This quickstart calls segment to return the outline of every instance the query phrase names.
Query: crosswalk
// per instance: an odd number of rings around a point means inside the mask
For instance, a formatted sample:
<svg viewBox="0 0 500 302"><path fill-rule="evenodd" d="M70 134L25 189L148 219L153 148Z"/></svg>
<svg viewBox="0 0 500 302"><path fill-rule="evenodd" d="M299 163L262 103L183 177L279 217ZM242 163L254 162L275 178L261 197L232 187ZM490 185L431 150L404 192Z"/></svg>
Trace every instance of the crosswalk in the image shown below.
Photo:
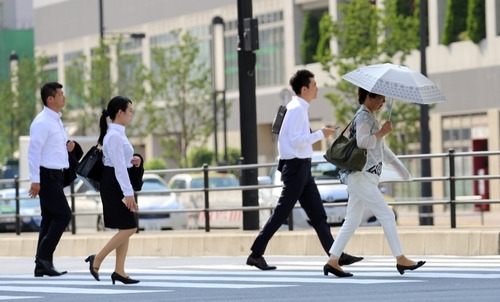
<svg viewBox="0 0 500 302"><path fill-rule="evenodd" d="M112 272L104 270L100 272L101 282L94 281L86 270L74 271L59 277L34 278L32 274L22 274L0 275L0 300L10 301L15 300L34 301L57 295L116 295L139 294L144 297L149 294L166 293L184 289L228 289L232 290L301 287L310 284L377 284L422 283L444 278L455 279L500 279L500 257L438 257L424 257L427 263L422 269L400 276L395 267L394 259L390 257L368 257L363 262L344 268L355 275L351 278L336 278L332 276L324 277L321 269L325 262L295 259L288 260L284 258L271 263L279 268L275 271L261 271L243 264L199 264L163 267L159 266L152 269L129 269L128 273L134 278L142 281L138 284L130 285L112 285L109 276Z"/></svg>

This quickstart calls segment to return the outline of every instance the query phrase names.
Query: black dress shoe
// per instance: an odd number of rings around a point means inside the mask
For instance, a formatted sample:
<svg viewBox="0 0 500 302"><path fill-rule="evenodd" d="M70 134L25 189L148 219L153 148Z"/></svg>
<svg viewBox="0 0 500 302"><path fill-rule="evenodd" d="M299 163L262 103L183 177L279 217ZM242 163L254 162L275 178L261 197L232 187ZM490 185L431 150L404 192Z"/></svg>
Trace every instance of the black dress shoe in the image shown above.
<svg viewBox="0 0 500 302"><path fill-rule="evenodd" d="M98 281L100 281L98 272L99 268L94 267L93 263L94 265L95 254L91 254L93 255L89 255L85 260L85 262L89 262L89 270L92 276Z"/></svg>
<svg viewBox="0 0 500 302"><path fill-rule="evenodd" d="M35 277L43 277L44 275L51 276L59 276L67 273L67 271L57 271L54 267L51 261L40 259L36 259L35 263L36 263L34 274Z"/></svg>
<svg viewBox="0 0 500 302"><path fill-rule="evenodd" d="M264 257L255 258L251 256L249 256L246 263L247 265L254 266L262 270L275 270L276 268L276 266L269 266L265 260Z"/></svg>
<svg viewBox="0 0 500 302"><path fill-rule="evenodd" d="M112 284L115 284L116 279L124 284L133 284L138 283L141 281L133 279L132 279L128 276L124 277L115 272L113 272L111 276Z"/></svg>
<svg viewBox="0 0 500 302"><path fill-rule="evenodd" d="M358 262L364 259L363 257L359 257L350 255L346 253L342 253L340 257L338 262L339 264L339 266L348 265Z"/></svg>
<svg viewBox="0 0 500 302"><path fill-rule="evenodd" d="M403 275L405 270L414 270L422 266L427 262L425 261L420 261L415 264L416 265L409 266L405 266L397 264L397 269L400 274Z"/></svg>
<svg viewBox="0 0 500 302"><path fill-rule="evenodd" d="M327 274L330 273L331 273L338 277L352 277L353 275L353 274L338 270L327 263L324 267L323 270L325 276L329 275Z"/></svg>

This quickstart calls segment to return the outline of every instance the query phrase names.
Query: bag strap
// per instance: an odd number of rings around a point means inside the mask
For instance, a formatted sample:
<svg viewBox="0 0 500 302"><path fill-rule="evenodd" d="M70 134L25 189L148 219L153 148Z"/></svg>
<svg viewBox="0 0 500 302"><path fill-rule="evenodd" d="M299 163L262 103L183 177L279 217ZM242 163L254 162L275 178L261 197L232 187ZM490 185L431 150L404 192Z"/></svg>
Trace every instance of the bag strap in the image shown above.
<svg viewBox="0 0 500 302"><path fill-rule="evenodd" d="M346 130L347 130L350 125L355 119L358 114L362 111L368 112L368 111L363 109L363 110L356 112L355 116L353 118L347 125L343 131L342 130L341 135L343 135Z"/></svg>

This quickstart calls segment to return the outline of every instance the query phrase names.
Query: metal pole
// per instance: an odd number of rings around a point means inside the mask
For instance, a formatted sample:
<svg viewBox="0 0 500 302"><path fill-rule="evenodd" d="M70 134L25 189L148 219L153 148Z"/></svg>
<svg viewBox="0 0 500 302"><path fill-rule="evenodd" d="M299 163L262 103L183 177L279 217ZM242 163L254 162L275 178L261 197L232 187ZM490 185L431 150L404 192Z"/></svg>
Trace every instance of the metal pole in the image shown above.
<svg viewBox="0 0 500 302"><path fill-rule="evenodd" d="M237 0L238 22L238 34L239 38L238 51L239 83L240 113L241 154L244 159L244 164L257 164L257 129L256 122L255 65L256 61L255 46L252 39L259 39L251 35L257 35L259 32L252 28L252 22L257 21L252 19L252 0ZM259 211L243 211L243 230L259 230ZM242 194L243 200L243 206L258 206L258 190L243 190ZM257 168L252 169L244 169L242 172L242 185L257 185Z"/></svg>
<svg viewBox="0 0 500 302"><path fill-rule="evenodd" d="M100 38L101 40L104 39L104 29L103 12L103 0L99 0L99 22Z"/></svg>
<svg viewBox="0 0 500 302"><path fill-rule="evenodd" d="M425 77L426 73L426 58L427 36L427 0L420 0L420 44L421 72ZM421 138L421 154L430 154L430 133L429 126L428 105L420 105L420 116ZM433 225L433 205L424 205L419 207L419 219L420 225ZM430 159L422 159L421 176L424 177L431 177L431 164ZM432 188L430 182L423 182L421 185L421 197L432 197Z"/></svg>
<svg viewBox="0 0 500 302"><path fill-rule="evenodd" d="M450 184L450 210L451 228L456 228L456 205L455 178L455 150L453 149L449 149L449 162Z"/></svg>
<svg viewBox="0 0 500 302"><path fill-rule="evenodd" d="M104 39L104 26L103 7L103 0L99 0L99 26L100 38L99 45L102 47ZM101 95L101 108L105 108L105 101L103 97ZM100 79L102 80L101 83L104 83L104 79Z"/></svg>
<svg viewBox="0 0 500 302"><path fill-rule="evenodd" d="M227 111L225 91L222 91L223 112L223 132L224 138L223 136L224 144L224 164L227 165L228 163L228 156L227 137Z"/></svg>
<svg viewBox="0 0 500 302"><path fill-rule="evenodd" d="M205 207L204 211L205 217L205 232L210 232L210 221L209 200L209 183L208 168L208 164L204 163L206 164L203 164L204 186L204 203Z"/></svg>
<svg viewBox="0 0 500 302"><path fill-rule="evenodd" d="M213 93L213 105L214 133L214 157L215 165L217 165L218 161L218 137L217 139L218 130L217 111L218 111L217 106L217 94L218 94L215 90Z"/></svg>

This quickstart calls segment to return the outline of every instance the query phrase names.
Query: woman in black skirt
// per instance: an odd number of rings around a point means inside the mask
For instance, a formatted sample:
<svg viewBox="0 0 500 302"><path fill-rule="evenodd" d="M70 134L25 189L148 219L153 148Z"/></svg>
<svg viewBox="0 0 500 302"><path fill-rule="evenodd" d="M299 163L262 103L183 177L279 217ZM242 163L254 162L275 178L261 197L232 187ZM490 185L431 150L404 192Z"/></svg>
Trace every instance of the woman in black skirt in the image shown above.
<svg viewBox="0 0 500 302"><path fill-rule="evenodd" d="M134 155L134 150L125 133L125 126L131 122L132 116L132 102L127 97L117 96L109 101L107 109L103 110L100 120L100 135L98 141L102 146L104 166L100 184L100 194L103 206L104 223L105 227L118 229L118 231L97 254L90 255L85 261L89 263L89 271L98 282L100 280L98 271L101 264L108 254L115 250L116 256L115 269L111 277L113 285L117 280L125 284L136 283L140 282L131 278L125 273L125 261L128 249L129 239L137 230L137 221L135 215L137 205L134 195L134 191L129 178L128 169L134 167L140 167L142 158ZM107 117L111 118L111 123L107 123Z"/></svg>

